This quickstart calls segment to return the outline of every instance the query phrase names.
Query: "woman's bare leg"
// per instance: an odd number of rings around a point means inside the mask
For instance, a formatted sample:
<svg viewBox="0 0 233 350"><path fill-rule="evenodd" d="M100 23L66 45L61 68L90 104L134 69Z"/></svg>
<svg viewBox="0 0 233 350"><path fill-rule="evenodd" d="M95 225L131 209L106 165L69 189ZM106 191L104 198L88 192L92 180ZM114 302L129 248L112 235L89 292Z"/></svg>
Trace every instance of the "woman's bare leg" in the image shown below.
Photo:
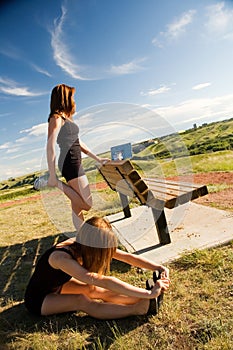
<svg viewBox="0 0 233 350"><path fill-rule="evenodd" d="M68 181L68 185L81 197L81 202L79 202L79 206L84 210L89 211L92 206L92 198L89 183L86 175L83 175L79 177Z"/></svg>
<svg viewBox="0 0 233 350"><path fill-rule="evenodd" d="M72 213L72 218L74 226L78 230L83 221L84 221L83 210L87 211L91 209L92 203L92 198L88 181L86 174L79 177L71 180L67 184L59 180L58 179L57 186L71 201Z"/></svg>
<svg viewBox="0 0 233 350"><path fill-rule="evenodd" d="M91 208L92 204L92 199L89 184L86 175L81 176L81 177L70 180L67 184L59 180L58 179L57 186L70 200L72 204L76 207L81 208L79 209L88 211Z"/></svg>
<svg viewBox="0 0 233 350"><path fill-rule="evenodd" d="M49 315L67 312L74 311L82 311L95 318L102 319L113 319L122 318L135 315L144 315L147 313L149 306L149 300L143 299L136 303L131 305L118 305L110 303L100 302L91 299L86 296L81 294L77 295L73 294L50 294L45 297L42 305L41 312L42 315Z"/></svg>

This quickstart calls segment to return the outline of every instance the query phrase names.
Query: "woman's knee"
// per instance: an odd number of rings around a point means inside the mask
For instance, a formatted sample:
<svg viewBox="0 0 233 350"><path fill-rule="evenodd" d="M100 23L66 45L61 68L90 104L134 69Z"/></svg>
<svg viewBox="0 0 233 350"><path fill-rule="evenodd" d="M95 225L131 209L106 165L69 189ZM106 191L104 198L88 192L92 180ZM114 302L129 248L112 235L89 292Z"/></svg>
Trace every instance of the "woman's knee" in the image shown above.
<svg viewBox="0 0 233 350"><path fill-rule="evenodd" d="M82 210L89 211L92 207L92 200L87 202L83 199L81 204L80 202L81 201L77 199L77 200L71 202L72 206L72 210L76 213L78 213L82 211Z"/></svg>
<svg viewBox="0 0 233 350"><path fill-rule="evenodd" d="M92 197L86 201L84 199L85 204L84 205L83 210L88 211L92 208L93 204L92 199Z"/></svg>

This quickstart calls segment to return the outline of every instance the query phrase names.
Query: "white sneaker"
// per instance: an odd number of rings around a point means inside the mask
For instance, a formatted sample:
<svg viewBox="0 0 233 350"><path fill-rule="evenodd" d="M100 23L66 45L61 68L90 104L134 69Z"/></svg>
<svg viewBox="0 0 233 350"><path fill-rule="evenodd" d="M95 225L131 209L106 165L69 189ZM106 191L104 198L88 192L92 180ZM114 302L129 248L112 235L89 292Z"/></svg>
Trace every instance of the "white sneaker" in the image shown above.
<svg viewBox="0 0 233 350"><path fill-rule="evenodd" d="M48 186L48 180L44 177L43 176L41 177L36 178L36 180L34 182L33 188L36 190L42 190L40 189L44 188Z"/></svg>

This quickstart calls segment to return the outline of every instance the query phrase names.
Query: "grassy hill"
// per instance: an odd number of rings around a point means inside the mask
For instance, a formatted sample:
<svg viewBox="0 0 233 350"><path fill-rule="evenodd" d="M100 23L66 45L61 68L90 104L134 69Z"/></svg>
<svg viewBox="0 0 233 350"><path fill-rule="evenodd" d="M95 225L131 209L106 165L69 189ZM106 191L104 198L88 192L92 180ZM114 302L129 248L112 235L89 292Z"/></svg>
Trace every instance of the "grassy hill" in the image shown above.
<svg viewBox="0 0 233 350"><path fill-rule="evenodd" d="M183 132L165 136L154 140L153 144L151 141L142 143L141 144L142 151L136 144L135 149L140 151L135 154L133 159L142 158L154 157L163 159L173 157L173 158L190 155L202 154L225 150L233 150L233 117L231 119L219 122L216 122L208 124L204 124L200 127L189 129Z"/></svg>
<svg viewBox="0 0 233 350"><path fill-rule="evenodd" d="M132 161L141 161L157 159L162 159L177 158L197 155L200 154L210 154L214 152L228 150L233 150L233 118L219 122L215 122L208 124L204 124L200 127L189 129L180 133L176 133L159 138L154 139L135 144L132 146L133 154ZM88 158L89 159L84 159L84 164L86 171L95 169L95 164L93 160ZM110 157L110 151L101 156Z"/></svg>

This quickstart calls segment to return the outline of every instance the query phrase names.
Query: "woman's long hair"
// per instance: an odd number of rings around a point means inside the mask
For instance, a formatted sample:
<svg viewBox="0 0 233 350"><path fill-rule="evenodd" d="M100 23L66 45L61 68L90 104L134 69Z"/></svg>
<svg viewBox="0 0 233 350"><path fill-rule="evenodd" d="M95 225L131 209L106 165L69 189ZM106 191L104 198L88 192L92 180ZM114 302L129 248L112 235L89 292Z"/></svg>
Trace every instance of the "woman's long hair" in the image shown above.
<svg viewBox="0 0 233 350"><path fill-rule="evenodd" d="M109 272L110 268L110 263L115 252L118 244L117 238L116 237L109 222L103 218L97 217L93 217L88 220L84 222L78 232L76 237L76 241L79 246L80 257L82 262L82 266L91 272L97 272L95 273L105 274Z"/></svg>
<svg viewBox="0 0 233 350"><path fill-rule="evenodd" d="M50 107L50 111L49 118L54 115L56 115L60 116L63 114L69 118L75 113L76 107L74 97L75 89L74 87L70 87L64 84L60 84L56 86L52 90L51 94Z"/></svg>

